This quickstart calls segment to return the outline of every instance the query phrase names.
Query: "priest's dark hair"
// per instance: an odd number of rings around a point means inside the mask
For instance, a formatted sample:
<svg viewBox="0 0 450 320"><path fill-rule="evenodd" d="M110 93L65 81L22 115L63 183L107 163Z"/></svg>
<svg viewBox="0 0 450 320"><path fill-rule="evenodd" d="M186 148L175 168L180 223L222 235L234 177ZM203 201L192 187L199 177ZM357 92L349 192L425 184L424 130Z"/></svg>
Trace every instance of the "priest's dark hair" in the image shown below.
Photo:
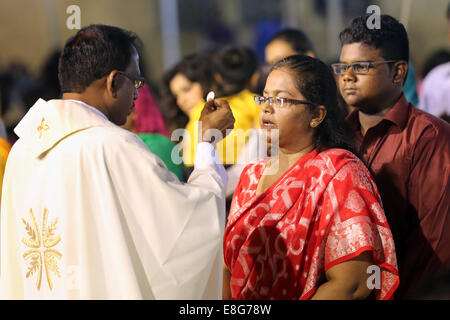
<svg viewBox="0 0 450 320"><path fill-rule="evenodd" d="M69 92L81 93L94 81L102 78L108 75L112 70L124 71L130 64L134 48L138 48L142 45L139 37L133 32L112 26L95 24L83 28L70 38L66 43L59 59L58 76L62 93Z"/></svg>

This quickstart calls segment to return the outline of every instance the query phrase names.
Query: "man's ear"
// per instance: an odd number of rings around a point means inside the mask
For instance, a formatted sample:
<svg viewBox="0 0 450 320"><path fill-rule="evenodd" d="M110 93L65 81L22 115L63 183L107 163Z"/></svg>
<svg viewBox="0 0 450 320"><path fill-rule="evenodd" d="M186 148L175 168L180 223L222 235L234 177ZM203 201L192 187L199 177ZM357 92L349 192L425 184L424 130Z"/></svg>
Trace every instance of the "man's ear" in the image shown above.
<svg viewBox="0 0 450 320"><path fill-rule="evenodd" d="M394 63L393 68L394 72L393 81L394 84L403 84L406 79L407 74L408 70L408 63L405 61L398 61Z"/></svg>
<svg viewBox="0 0 450 320"><path fill-rule="evenodd" d="M115 98L117 97L117 93L120 86L118 82L118 75L117 70L114 70L110 72L106 79L106 87L108 94L109 95Z"/></svg>

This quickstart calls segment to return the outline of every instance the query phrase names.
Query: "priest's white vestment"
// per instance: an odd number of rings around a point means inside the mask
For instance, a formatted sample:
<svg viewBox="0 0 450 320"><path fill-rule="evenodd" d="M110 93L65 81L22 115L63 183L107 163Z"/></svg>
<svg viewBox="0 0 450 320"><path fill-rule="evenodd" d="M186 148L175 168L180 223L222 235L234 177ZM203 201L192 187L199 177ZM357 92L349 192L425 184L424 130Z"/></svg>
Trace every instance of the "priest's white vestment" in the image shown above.
<svg viewBox="0 0 450 320"><path fill-rule="evenodd" d="M220 299L222 280L222 239L225 220L224 179L220 177L224 170L211 144L202 142L203 154L197 153L196 166L187 183L183 184L167 169L162 160L152 153L138 137L108 121L98 110L81 102L66 100L45 101L40 98L15 129L19 139L12 148L6 166L1 205L0 293L2 299Z"/></svg>

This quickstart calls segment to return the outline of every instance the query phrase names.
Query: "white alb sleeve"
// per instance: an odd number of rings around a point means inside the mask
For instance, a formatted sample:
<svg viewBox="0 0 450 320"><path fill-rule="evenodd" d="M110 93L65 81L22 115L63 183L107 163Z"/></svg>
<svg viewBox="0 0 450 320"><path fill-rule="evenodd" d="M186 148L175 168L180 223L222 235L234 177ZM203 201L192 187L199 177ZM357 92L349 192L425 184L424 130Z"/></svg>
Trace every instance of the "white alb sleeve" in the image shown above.
<svg viewBox="0 0 450 320"><path fill-rule="evenodd" d="M200 169L204 168L209 167L213 165L220 176L223 182L224 187L226 187L228 182L228 176L226 171L214 147L211 143L206 142L202 142L198 144L197 149L195 156L194 167L196 169Z"/></svg>

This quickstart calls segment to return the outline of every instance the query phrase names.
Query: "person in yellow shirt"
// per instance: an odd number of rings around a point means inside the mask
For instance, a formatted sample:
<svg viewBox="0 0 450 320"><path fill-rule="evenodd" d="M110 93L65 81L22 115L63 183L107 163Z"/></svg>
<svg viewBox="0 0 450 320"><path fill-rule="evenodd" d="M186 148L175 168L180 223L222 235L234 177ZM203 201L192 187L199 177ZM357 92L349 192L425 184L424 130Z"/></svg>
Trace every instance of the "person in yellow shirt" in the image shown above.
<svg viewBox="0 0 450 320"><path fill-rule="evenodd" d="M257 158L259 154L266 149L261 147L265 140L261 139L260 131L250 129L260 129L259 116L260 108L254 101L254 93L246 89L257 68L257 57L250 48L235 46L228 46L211 53L197 53L185 57L171 69L166 72L163 80L164 88L169 97L165 97L166 101L173 99L180 110L190 118L182 134L183 139L182 146L183 161L188 169L193 167L198 138L200 115L207 95L210 91L214 91L215 97L228 102L235 118L234 128L226 138L217 144L216 149L222 161L226 165L229 180L225 192L228 200L230 200L239 179L240 174L247 163ZM172 140L176 140L181 136L172 131Z"/></svg>
<svg viewBox="0 0 450 320"><path fill-rule="evenodd" d="M10 144L4 139L0 136L0 203L1 205L1 201L2 185L4 172L8 155L11 148Z"/></svg>
<svg viewBox="0 0 450 320"><path fill-rule="evenodd" d="M187 55L173 67L166 72L163 79L163 83L168 94L172 98L174 98L178 108L189 117L196 106L202 101L204 106L204 99L207 93L211 90L217 90L215 85L211 66L210 55L206 53L197 53L195 54Z"/></svg>
<svg viewBox="0 0 450 320"><path fill-rule="evenodd" d="M234 128L226 138L217 144L217 151L222 160L225 165L234 165L247 142L250 134L250 129L259 128L259 114L260 108L254 101L254 94L246 89L246 85L255 71L257 66L257 60L256 56L251 49L245 47L231 46L227 46L213 53L211 57L213 73L216 86L216 97L220 99L228 101L235 118L235 123ZM198 121L204 101L199 101L189 114L189 121L186 127L188 135L184 142L183 155L183 160L187 166L192 166L198 139Z"/></svg>
<svg viewBox="0 0 450 320"><path fill-rule="evenodd" d="M248 139L249 129L259 128L259 111L260 107L255 104L254 99L254 94L245 89L232 96L220 97L219 99L228 101L232 110L235 121L235 127L225 139L217 144L216 148L219 155L225 165L231 165L236 164L238 156L241 152ZM204 102L202 99L193 109L189 117L190 119L185 129L189 135L190 140L186 141L183 150L183 160L187 166L193 166L193 161L196 149L198 138L199 120Z"/></svg>
<svg viewBox="0 0 450 320"><path fill-rule="evenodd" d="M217 89L214 85L213 75L210 60L210 55L205 53L196 53L184 57L173 67L165 72L163 79L163 95L162 104L168 114L169 121L168 126L171 130L172 136L176 141L176 129L185 129L180 127L180 124L184 122L183 128L194 116L198 120L205 101L205 95L211 90ZM191 148L185 148L183 160L189 169L193 169L193 159L186 162L189 157ZM191 139L185 139L182 145L190 144ZM177 120L184 118L183 114L189 118L186 122ZM195 148L196 144L191 145Z"/></svg>

